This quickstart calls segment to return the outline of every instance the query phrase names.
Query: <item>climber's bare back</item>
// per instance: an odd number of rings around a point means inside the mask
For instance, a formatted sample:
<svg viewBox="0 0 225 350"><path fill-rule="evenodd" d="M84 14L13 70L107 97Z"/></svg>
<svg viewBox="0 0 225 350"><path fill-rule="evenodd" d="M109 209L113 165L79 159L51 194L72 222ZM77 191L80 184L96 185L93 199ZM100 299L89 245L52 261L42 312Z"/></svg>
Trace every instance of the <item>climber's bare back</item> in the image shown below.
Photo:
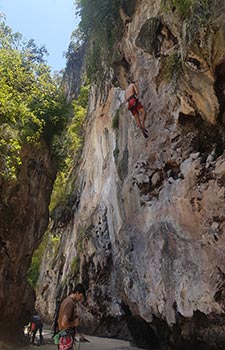
<svg viewBox="0 0 225 350"><path fill-rule="evenodd" d="M133 83L131 83L125 91L125 99L128 100L130 96L131 97L133 95L138 95L138 91L136 85Z"/></svg>

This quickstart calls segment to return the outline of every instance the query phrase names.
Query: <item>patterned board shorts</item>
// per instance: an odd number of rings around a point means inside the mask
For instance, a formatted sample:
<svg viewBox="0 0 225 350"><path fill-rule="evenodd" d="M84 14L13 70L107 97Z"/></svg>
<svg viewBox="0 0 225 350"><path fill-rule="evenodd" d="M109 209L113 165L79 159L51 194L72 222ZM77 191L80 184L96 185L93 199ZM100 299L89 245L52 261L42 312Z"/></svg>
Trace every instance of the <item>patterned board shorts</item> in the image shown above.
<svg viewBox="0 0 225 350"><path fill-rule="evenodd" d="M73 350L73 337L69 335L64 336L59 338L58 350Z"/></svg>

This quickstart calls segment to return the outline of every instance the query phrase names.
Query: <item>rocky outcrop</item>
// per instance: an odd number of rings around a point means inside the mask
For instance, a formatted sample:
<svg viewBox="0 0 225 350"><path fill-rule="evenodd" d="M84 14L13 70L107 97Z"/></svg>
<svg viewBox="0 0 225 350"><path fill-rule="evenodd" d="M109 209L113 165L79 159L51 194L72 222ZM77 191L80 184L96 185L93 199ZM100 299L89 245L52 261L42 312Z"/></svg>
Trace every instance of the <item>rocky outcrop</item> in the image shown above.
<svg viewBox="0 0 225 350"><path fill-rule="evenodd" d="M67 54L67 61L64 74L62 83L64 87L65 94L67 98L68 101L70 101L77 98L79 93L80 88L83 82L84 82L85 62L85 55L87 51L87 45L85 44L82 45L78 48L74 49L74 45L71 41Z"/></svg>
<svg viewBox="0 0 225 350"><path fill-rule="evenodd" d="M189 20L181 21L175 6L169 13L162 8L161 1L145 1L137 2L136 10L131 21L127 21L123 39L117 46L115 58L116 72L120 87L111 87L103 97L96 94L97 89L92 88L88 115L85 128L86 135L82 158L74 191L76 199L71 207L72 215L63 217L54 222L52 233L62 241L53 255L47 253L53 249L50 243L43 264L38 287L38 307L49 320L53 318L56 297L66 296L78 281L82 281L88 290L88 306L85 318L89 325L89 332L111 336L128 336L128 330L137 345L151 349L161 346L168 349L224 349L225 335L224 306L224 230L225 220L224 181L225 177L224 100L225 35L223 1L214 1L211 8L201 4L196 8ZM147 111L146 126L149 132L149 139L144 139L127 110L124 100L124 90L128 76L139 82L140 98ZM43 291L47 271L52 275L47 289ZM200 15L202 20L201 26L196 22Z"/></svg>
<svg viewBox="0 0 225 350"><path fill-rule="evenodd" d="M9 342L19 342L22 337L23 326L29 321L33 310L35 298L34 292L28 284L26 279L27 271L31 263L31 259L34 251L40 243L43 234L46 230L48 223L48 207L51 193L56 171L56 167L47 147L44 143L37 146L27 145L22 151L22 165L19 171L17 179L11 182L1 179L0 233L0 282L1 286L0 299L1 318L0 323L0 339Z"/></svg>

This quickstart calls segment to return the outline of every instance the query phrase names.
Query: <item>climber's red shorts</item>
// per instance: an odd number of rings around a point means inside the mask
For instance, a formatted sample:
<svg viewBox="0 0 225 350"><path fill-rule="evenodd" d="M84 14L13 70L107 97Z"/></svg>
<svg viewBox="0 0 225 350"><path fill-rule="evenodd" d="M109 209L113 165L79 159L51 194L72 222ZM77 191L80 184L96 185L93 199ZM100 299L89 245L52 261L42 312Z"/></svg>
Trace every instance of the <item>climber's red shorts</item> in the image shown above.
<svg viewBox="0 0 225 350"><path fill-rule="evenodd" d="M133 116L134 115L138 114L138 110L142 109L143 107L141 103L140 103L136 97L130 97L132 98L128 99L128 108L131 112Z"/></svg>

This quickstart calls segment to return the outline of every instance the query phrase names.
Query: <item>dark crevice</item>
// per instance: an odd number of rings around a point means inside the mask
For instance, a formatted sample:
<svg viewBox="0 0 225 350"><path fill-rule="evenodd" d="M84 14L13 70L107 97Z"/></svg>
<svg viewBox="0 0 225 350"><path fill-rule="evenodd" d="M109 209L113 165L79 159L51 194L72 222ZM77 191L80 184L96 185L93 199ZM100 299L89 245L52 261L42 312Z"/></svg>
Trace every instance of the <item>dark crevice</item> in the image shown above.
<svg viewBox="0 0 225 350"><path fill-rule="evenodd" d="M220 106L220 110L218 118L219 123L220 122L225 123L225 62L224 60L221 64L216 67L215 72L215 85L214 85L217 98Z"/></svg>
<svg viewBox="0 0 225 350"><path fill-rule="evenodd" d="M132 17L134 14L136 9L137 1L138 0L131 0L127 3L126 1L121 2L124 4L122 5L128 16Z"/></svg>
<svg viewBox="0 0 225 350"><path fill-rule="evenodd" d="M9 252L8 254L7 243L5 241L4 242L0 236L0 253L1 253L5 254L10 260Z"/></svg>
<svg viewBox="0 0 225 350"><path fill-rule="evenodd" d="M164 169L167 174L167 177L171 177L175 180L176 180L181 177L180 171L180 167L178 163L176 161L170 160L171 161L167 161L165 165Z"/></svg>
<svg viewBox="0 0 225 350"><path fill-rule="evenodd" d="M200 61L195 58L192 57L188 57L186 61L188 63L192 66L197 70L201 71L202 70L202 66Z"/></svg>
<svg viewBox="0 0 225 350"><path fill-rule="evenodd" d="M192 318L185 318L178 312L176 319L176 324L172 327L171 332L169 339L169 349L176 350L200 350L225 349L220 347L223 342L223 340L219 338L217 333L212 330L212 325L215 324L219 327L224 325L223 317L221 317L216 320L213 315L209 316L197 310L194 313ZM201 334L201 337L198 335Z"/></svg>
<svg viewBox="0 0 225 350"><path fill-rule="evenodd" d="M134 346L140 347L146 349L155 349L160 348L160 341L158 337L153 329L150 324L143 319L139 316L133 316L128 306L124 303L122 303L121 306L123 311L124 311L126 323L129 330L132 336L131 345Z"/></svg>
<svg viewBox="0 0 225 350"><path fill-rule="evenodd" d="M116 87L121 79L120 76L125 74L128 75L130 74L130 70L131 66L130 65L124 56L121 55L120 50L116 50L117 54L113 57L112 61L113 71L112 85L113 83Z"/></svg>
<svg viewBox="0 0 225 350"><path fill-rule="evenodd" d="M181 112L180 111L178 118L178 123L182 126L186 127L191 125L191 126L195 123L196 117L192 115L187 115Z"/></svg>
<svg viewBox="0 0 225 350"><path fill-rule="evenodd" d="M225 132L225 128L222 124L212 125L202 119L200 115L192 116L181 113L179 115L178 121L182 129L182 132L185 136L188 139L191 134L191 142L190 146L191 152L200 152L204 163L207 159L208 155L213 152L214 160L223 154L225 147L225 137L224 139Z"/></svg>
<svg viewBox="0 0 225 350"><path fill-rule="evenodd" d="M176 45L177 45L177 39L173 35L169 28L161 22L159 18L154 17L147 20L143 25L141 29L135 42L136 45L141 48L146 52L157 57L161 55L167 54L167 51Z"/></svg>
<svg viewBox="0 0 225 350"><path fill-rule="evenodd" d="M196 58L198 57L191 56L191 52L187 57L185 63L188 67L196 71L203 72L205 72L210 69L209 68L208 64L203 60L200 58Z"/></svg>
<svg viewBox="0 0 225 350"><path fill-rule="evenodd" d="M130 70L130 65L127 61L125 57L123 57L121 61L121 65L124 67L126 72L129 72Z"/></svg>
<svg viewBox="0 0 225 350"><path fill-rule="evenodd" d="M160 47L160 43L158 39L158 35L161 31L162 25L161 21L156 17L154 17L149 19L143 24L135 42L136 45L141 48L146 52L147 52L152 55L156 55L158 51L159 53Z"/></svg>
<svg viewBox="0 0 225 350"><path fill-rule="evenodd" d="M218 270L218 274L217 291L214 296L215 301L220 304L223 308L225 311L225 275L222 270L218 267L217 266Z"/></svg>
<svg viewBox="0 0 225 350"><path fill-rule="evenodd" d="M113 59L113 63L114 69L117 67L122 66L125 70L128 73L130 70L130 65L124 56L122 57L114 57Z"/></svg>

